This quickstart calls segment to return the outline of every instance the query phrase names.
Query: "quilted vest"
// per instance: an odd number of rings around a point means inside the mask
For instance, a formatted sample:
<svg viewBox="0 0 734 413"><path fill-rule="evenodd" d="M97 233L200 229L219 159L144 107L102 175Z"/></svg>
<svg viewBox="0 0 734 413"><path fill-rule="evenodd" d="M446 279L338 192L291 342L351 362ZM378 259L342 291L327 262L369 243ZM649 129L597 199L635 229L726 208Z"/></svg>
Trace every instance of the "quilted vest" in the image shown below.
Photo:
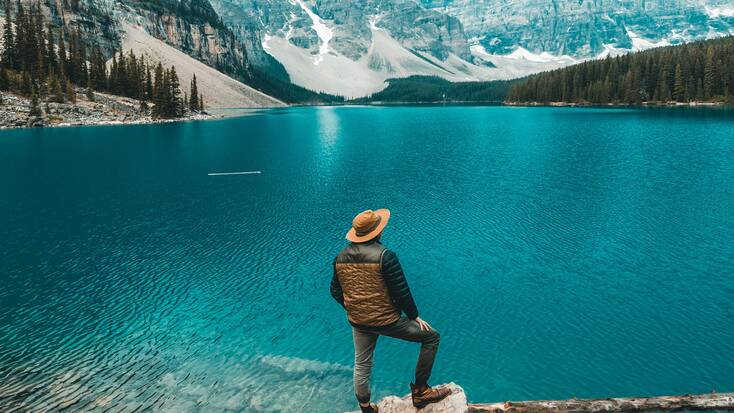
<svg viewBox="0 0 734 413"><path fill-rule="evenodd" d="M342 250L337 257L335 263L335 268L338 279L343 291L344 302L349 320L352 324L376 327L384 326L398 321L400 317L400 312L392 302L381 271L381 259L386 248L377 242L360 244L354 242Z"/></svg>

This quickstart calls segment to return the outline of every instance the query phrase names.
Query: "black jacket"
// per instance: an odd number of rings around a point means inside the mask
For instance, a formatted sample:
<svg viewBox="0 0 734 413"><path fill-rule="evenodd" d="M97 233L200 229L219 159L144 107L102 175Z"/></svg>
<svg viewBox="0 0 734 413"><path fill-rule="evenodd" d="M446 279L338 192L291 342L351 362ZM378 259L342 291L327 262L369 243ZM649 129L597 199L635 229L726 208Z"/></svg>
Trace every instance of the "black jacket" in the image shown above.
<svg viewBox="0 0 734 413"><path fill-rule="evenodd" d="M390 298L397 309L401 310L409 319L416 319L419 315L418 310L413 298L408 284L397 256L395 253L389 250L385 250L381 258L381 274L385 282ZM336 259L334 262L334 273L331 283L331 295L340 305L344 306L344 298L342 288L336 274Z"/></svg>

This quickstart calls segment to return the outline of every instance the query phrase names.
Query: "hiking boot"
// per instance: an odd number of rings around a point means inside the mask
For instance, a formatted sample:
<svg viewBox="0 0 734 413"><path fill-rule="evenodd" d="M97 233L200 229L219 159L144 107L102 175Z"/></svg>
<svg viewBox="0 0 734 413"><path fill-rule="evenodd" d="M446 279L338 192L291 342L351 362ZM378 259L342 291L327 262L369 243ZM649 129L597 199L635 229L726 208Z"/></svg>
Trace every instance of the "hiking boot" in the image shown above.
<svg viewBox="0 0 734 413"><path fill-rule="evenodd" d="M411 383L411 389L412 401L415 408L420 409L432 403L439 402L451 394L451 390L445 387L439 388L432 388L427 385L419 386Z"/></svg>
<svg viewBox="0 0 734 413"><path fill-rule="evenodd" d="M374 404L370 404L368 407L364 407L360 405L361 412L364 413L378 413L379 411L378 406Z"/></svg>

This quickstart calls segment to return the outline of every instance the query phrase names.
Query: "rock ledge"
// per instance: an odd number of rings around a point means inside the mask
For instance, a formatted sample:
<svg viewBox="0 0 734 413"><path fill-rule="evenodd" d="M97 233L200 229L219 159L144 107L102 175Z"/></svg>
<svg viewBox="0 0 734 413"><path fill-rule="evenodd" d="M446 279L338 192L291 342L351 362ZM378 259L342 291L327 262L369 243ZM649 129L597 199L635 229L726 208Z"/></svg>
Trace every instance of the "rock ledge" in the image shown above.
<svg viewBox="0 0 734 413"><path fill-rule="evenodd" d="M494 403L484 404L468 404L466 395L463 389L454 383L437 386L451 388L452 394L444 400L438 403L430 405L420 410L415 409L412 405L410 395L402 397L390 396L385 398L378 403L379 413L537 413L628 413L658 411L658 412L687 410L696 411L734 411L734 393L720 393L712 392L707 394L670 396L591 399L545 400Z"/></svg>

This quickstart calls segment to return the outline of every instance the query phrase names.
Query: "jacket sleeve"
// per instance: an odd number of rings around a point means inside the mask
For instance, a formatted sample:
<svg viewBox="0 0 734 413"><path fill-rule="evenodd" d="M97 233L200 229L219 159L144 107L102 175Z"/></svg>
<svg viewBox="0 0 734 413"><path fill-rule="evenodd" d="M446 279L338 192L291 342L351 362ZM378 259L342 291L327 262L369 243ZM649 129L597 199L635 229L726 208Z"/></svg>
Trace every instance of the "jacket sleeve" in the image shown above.
<svg viewBox="0 0 734 413"><path fill-rule="evenodd" d="M391 251L387 250L382 254L381 264L382 274L386 284L389 293L392 300L398 308L404 312L410 319L416 319L419 315L418 310L413 298L411 292L396 254Z"/></svg>
<svg viewBox="0 0 734 413"><path fill-rule="evenodd" d="M331 282L330 291L333 298L343 307L345 306L344 303L343 291L337 276L336 271L336 265L335 267L336 262L334 262L334 267L333 276Z"/></svg>

